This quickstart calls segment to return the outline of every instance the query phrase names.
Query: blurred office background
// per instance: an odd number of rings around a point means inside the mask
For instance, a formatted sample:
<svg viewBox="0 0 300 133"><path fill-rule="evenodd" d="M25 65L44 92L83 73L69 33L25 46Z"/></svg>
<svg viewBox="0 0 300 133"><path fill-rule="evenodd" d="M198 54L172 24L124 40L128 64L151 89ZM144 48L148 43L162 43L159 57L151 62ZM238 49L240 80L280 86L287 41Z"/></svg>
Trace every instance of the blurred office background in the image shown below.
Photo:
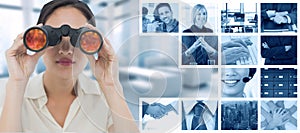
<svg viewBox="0 0 300 133"><path fill-rule="evenodd" d="M179 44L177 36L164 35L160 36L139 36L139 18L140 20L139 0L82 0L90 6L96 17L97 28L110 40L119 58L120 66L120 80L123 86L125 97L134 116L138 121L139 107L138 102L140 97L174 97L181 96L185 97L192 96L208 96L212 89L217 90L215 83L213 88L210 81L215 80L217 69L205 68L207 69L191 69L193 68L181 69L178 68L178 48ZM5 57L5 52L11 45L16 36L30 27L35 25L42 6L51 0L40 1L42 0L11 0L7 1L0 1L0 50L0 113L5 91L5 80L8 76L7 67ZM33 75L37 75L45 70L42 60L40 60ZM93 77L88 66L84 71L88 76ZM215 98L218 93L212 93Z"/></svg>

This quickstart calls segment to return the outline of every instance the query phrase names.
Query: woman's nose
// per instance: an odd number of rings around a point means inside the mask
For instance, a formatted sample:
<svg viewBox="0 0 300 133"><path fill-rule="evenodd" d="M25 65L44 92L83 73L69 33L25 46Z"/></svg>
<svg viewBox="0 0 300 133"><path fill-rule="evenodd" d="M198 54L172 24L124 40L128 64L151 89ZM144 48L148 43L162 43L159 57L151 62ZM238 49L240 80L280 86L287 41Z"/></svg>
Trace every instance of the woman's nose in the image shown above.
<svg viewBox="0 0 300 133"><path fill-rule="evenodd" d="M74 49L70 42L70 38L68 37L63 37L61 43L59 47L59 54L68 55L72 55L74 50Z"/></svg>
<svg viewBox="0 0 300 133"><path fill-rule="evenodd" d="M236 69L230 68L226 69L225 70L225 76L236 76L237 74L235 70Z"/></svg>
<svg viewBox="0 0 300 133"><path fill-rule="evenodd" d="M206 17L206 15L201 14L200 17L201 19L205 19Z"/></svg>

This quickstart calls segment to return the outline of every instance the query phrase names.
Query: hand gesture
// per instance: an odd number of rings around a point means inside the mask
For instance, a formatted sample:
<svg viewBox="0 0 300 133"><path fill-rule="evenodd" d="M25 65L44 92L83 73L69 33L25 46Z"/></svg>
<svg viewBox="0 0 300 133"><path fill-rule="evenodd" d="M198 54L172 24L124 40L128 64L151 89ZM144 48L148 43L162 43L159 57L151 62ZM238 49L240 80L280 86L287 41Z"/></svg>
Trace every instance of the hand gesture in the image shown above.
<svg viewBox="0 0 300 133"><path fill-rule="evenodd" d="M263 48L267 49L271 49L270 48L266 42L263 42L262 44Z"/></svg>
<svg viewBox="0 0 300 133"><path fill-rule="evenodd" d="M150 105L149 106L146 111L146 115L147 114L156 119L160 119L161 118L167 114L167 111L165 106L159 103L154 103Z"/></svg>
<svg viewBox="0 0 300 133"><path fill-rule="evenodd" d="M51 47L49 47L43 50L32 55L27 54L27 50L23 43L23 34L25 33L22 33L18 35L14 41L12 46L6 51L6 58L8 67L9 77L11 79L15 81L20 81L26 83L27 83L28 80L30 76L33 72L37 63L38 59L49 49L51 49ZM40 25L36 25L38 26L42 26L41 23Z"/></svg>
<svg viewBox="0 0 300 133"><path fill-rule="evenodd" d="M197 48L205 42L206 43L203 37L198 37L196 41L193 43L192 47L193 47Z"/></svg>
<svg viewBox="0 0 300 133"><path fill-rule="evenodd" d="M239 57L241 58L237 60L236 63L238 65L250 65L250 58L245 56L241 57Z"/></svg>
<svg viewBox="0 0 300 133"><path fill-rule="evenodd" d="M289 119L285 119L285 118L289 113L286 109L280 108L275 108L272 112L272 120L269 122L268 129L274 129L276 127L284 125L289 121Z"/></svg>
<svg viewBox="0 0 300 133"><path fill-rule="evenodd" d="M152 23L149 23L147 26L147 31L150 32L155 32L158 27L160 27L161 23L162 22L156 21Z"/></svg>
<svg viewBox="0 0 300 133"><path fill-rule="evenodd" d="M285 45L285 50L286 52L290 50L292 47L291 45L287 45L286 47Z"/></svg>
<svg viewBox="0 0 300 133"><path fill-rule="evenodd" d="M87 55L87 56L89 60L90 64L93 74L100 85L110 86L114 86L116 82L119 78L118 77L118 60L112 47L112 46L108 40L109 39L104 38L103 43L103 45L101 49L98 53L98 57L96 60L93 55ZM89 24L85 27L91 28L89 29L97 30L96 27L93 26ZM102 89L105 87L101 86L101 90Z"/></svg>
<svg viewBox="0 0 300 133"><path fill-rule="evenodd" d="M279 14L275 14L277 15L270 20L272 20L277 24L287 23L287 21L288 21L286 17Z"/></svg>

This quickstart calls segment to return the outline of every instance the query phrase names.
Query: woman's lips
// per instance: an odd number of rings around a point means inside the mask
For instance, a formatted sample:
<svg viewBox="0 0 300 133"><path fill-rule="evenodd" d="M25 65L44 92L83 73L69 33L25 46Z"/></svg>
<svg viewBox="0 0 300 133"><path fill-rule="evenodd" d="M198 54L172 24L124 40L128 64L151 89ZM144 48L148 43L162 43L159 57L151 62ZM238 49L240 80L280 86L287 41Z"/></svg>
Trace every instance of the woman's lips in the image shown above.
<svg viewBox="0 0 300 133"><path fill-rule="evenodd" d="M75 63L75 62L68 58L62 58L57 61L56 62L56 63L61 65L64 66L70 66Z"/></svg>
<svg viewBox="0 0 300 133"><path fill-rule="evenodd" d="M223 80L222 81L222 82L229 86L231 86L231 87L236 85L240 80L234 79L225 79Z"/></svg>

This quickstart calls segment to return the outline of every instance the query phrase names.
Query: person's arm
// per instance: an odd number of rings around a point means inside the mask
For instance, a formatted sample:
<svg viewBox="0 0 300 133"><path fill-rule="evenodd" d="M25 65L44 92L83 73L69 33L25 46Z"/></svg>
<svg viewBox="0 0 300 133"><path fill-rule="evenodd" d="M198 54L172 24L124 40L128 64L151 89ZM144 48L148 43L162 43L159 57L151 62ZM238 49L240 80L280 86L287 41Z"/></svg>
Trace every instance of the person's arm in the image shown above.
<svg viewBox="0 0 300 133"><path fill-rule="evenodd" d="M261 54L263 58L272 58L276 57L280 55L283 55L285 51L285 46L275 46L277 47L265 48L261 47Z"/></svg>
<svg viewBox="0 0 300 133"><path fill-rule="evenodd" d="M188 46L192 47L190 46L194 43L195 39L194 41L193 36L183 36L182 39L182 64L185 65L189 65L190 62L195 62L195 58L193 56L191 52L193 52L196 50L191 50L191 48L188 52L189 47L188 49Z"/></svg>
<svg viewBox="0 0 300 133"><path fill-rule="evenodd" d="M26 49L23 43L23 33L20 33L14 41L13 45L6 51L6 57L8 68L9 76L8 81L6 85L6 94L3 109L2 114L0 114L0 132L18 132L22 131L21 116L21 110L26 86L28 82L30 76L33 72L35 68L37 62L40 57L46 50L44 50L33 55L26 54Z"/></svg>
<svg viewBox="0 0 300 133"><path fill-rule="evenodd" d="M285 124L289 121L289 119L285 120L283 118L288 115L288 111L285 110L287 109L279 108L272 111L272 113L273 117L272 115L272 119L268 124L265 129L266 130L272 130L279 126L281 126Z"/></svg>
<svg viewBox="0 0 300 133"><path fill-rule="evenodd" d="M203 47L206 51L207 52L210 59L214 59L217 63L218 54L217 49L216 51L218 45L218 41L217 43L218 38L216 37L212 37L209 39L217 39L215 40L211 40L211 42L216 43L216 45L215 43L213 48L212 44L208 44L205 40L205 38L201 38L200 40Z"/></svg>
<svg viewBox="0 0 300 133"><path fill-rule="evenodd" d="M105 37L102 48L98 54L98 59L96 60L93 55L87 55L91 66L92 71L105 97L112 114L113 125L108 128L108 132L118 132L127 133L125 132L132 133L139 132L138 128L126 102L123 92L123 89L119 81L119 73L118 66L119 66L117 57L109 41ZM91 29L97 30L96 28L89 24L86 26Z"/></svg>
<svg viewBox="0 0 300 133"><path fill-rule="evenodd" d="M297 42L296 37L284 37L286 38L281 38L279 43L283 43L283 45L267 48L261 47L261 53L263 58L269 58L284 59L288 59L294 57L296 57L297 54L296 53L297 48L296 44Z"/></svg>
<svg viewBox="0 0 300 133"><path fill-rule="evenodd" d="M142 104L142 119L146 113L147 110L149 106L149 104L143 101Z"/></svg>
<svg viewBox="0 0 300 133"><path fill-rule="evenodd" d="M297 24L297 4L291 3L293 4L291 10L290 8L290 12L286 15L288 18L288 23L291 24Z"/></svg>

